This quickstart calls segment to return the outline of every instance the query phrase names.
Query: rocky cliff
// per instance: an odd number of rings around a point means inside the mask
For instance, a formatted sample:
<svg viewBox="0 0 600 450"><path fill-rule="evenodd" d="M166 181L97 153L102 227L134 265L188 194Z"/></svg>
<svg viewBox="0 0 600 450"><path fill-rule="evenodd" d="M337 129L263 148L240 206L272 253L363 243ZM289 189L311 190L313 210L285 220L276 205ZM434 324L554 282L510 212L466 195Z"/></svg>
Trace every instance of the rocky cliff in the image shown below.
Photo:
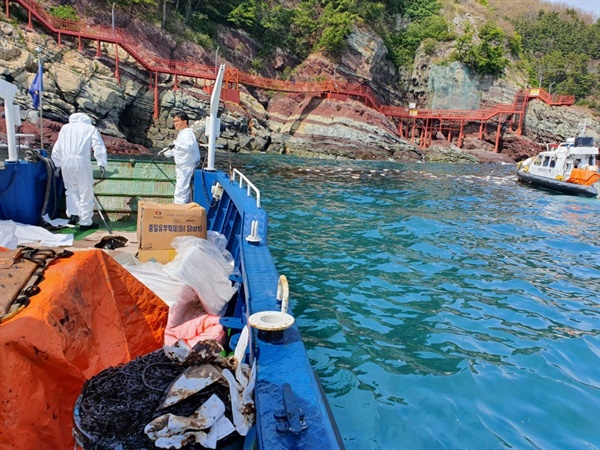
<svg viewBox="0 0 600 450"><path fill-rule="evenodd" d="M461 150L439 134L428 149L423 149L397 135L397 125L385 116L357 101L328 100L320 97L278 93L244 88L239 106L228 102L222 110L223 132L218 144L228 151L264 151L324 158L380 159L404 161L493 162L515 162L537 151L536 142L559 140L572 135L581 119L591 118L590 134L600 140L600 124L586 111L575 108L551 108L535 100L529 104L523 137L508 133L503 134L501 154L493 151L496 137L493 131L478 139L479 127L476 123L466 128L467 135ZM171 116L174 111L184 110L192 117L199 139L203 139L204 118L208 113L208 95L193 80L179 79L176 90L171 77L161 77L159 81L160 117L153 118L154 99L148 74L123 51L119 52L120 83L115 79L114 45L103 45L101 57L96 57L96 43L88 41L80 52L76 42L64 38L59 46L55 37L43 34L41 29L27 30L24 23L0 22L0 76L21 87L16 100L24 111L31 107L31 100L27 92L37 69L36 47L41 47L45 74L44 113L44 147L51 146L60 127L74 111L84 112L91 116L104 136L111 153L143 153L162 148L175 137ZM278 77L286 66L295 65L294 76L298 81L328 78L368 84L383 104L402 106L414 101L419 107L438 109L477 109L500 103L511 103L517 91L525 86L525 79L516 72L499 79L475 77L460 63L435 63L451 50L443 47L433 56L419 53L411 72L398 72L387 57L387 49L379 37L367 28L356 27L349 39L346 51L338 61L332 61L320 54L312 54L303 62L294 61L281 52L264 69L264 76ZM139 40L151 43L152 48L163 57L210 63L210 57L204 49L193 44L177 45L159 30L141 26L135 16L131 16L127 29ZM252 60L257 57L261 47L240 31L221 28L218 32L221 55L228 63L242 70L251 70ZM25 123L20 131L24 133L39 133L36 125ZM40 145L36 138L30 145Z"/></svg>

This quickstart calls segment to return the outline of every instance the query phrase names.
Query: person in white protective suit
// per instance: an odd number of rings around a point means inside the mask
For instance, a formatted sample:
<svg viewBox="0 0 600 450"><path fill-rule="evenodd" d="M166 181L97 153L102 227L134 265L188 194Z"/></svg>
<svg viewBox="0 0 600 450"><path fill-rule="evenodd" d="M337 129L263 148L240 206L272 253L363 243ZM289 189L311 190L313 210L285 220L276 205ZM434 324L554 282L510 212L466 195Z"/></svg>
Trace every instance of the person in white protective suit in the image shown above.
<svg viewBox="0 0 600 450"><path fill-rule="evenodd" d="M66 201L67 213L70 217L68 222L74 225L78 223L81 230L98 228L98 224L92 221L94 205L93 172L91 157L91 150L93 149L95 159L99 167L101 179L104 177L107 163L107 150L101 135L93 125L90 117L83 113L74 113L69 118L69 123L64 125L61 130L52 151L51 158L55 165L57 174L61 172L66 190Z"/></svg>
<svg viewBox="0 0 600 450"><path fill-rule="evenodd" d="M174 123L175 129L179 131L177 138L170 146L158 152L168 157L173 157L176 164L176 183L174 195L174 204L185 204L190 202L190 198L191 188L190 184L193 173L200 160L200 152L196 137L192 129L188 126L189 120L187 114L183 112L179 112L174 115Z"/></svg>

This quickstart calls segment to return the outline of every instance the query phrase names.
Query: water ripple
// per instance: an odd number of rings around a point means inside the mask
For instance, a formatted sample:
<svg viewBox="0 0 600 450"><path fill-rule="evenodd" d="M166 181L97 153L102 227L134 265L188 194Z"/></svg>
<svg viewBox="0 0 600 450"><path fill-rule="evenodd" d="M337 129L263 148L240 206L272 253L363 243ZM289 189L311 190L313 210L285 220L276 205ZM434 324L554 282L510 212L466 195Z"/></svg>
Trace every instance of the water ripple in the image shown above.
<svg viewBox="0 0 600 450"><path fill-rule="evenodd" d="M512 166L461 166L308 160L265 156L240 158L245 171L261 189L270 220L269 241L278 268L290 281L292 311L298 321L310 358L322 380L347 449L478 448L600 448L600 202L596 200L554 195L517 184Z"/></svg>

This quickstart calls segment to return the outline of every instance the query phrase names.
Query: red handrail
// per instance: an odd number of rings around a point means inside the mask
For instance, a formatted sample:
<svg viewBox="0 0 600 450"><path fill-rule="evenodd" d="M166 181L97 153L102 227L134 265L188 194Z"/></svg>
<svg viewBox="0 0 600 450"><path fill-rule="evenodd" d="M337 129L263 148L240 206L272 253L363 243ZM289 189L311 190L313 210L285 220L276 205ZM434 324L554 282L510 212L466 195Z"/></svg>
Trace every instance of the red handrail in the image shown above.
<svg viewBox="0 0 600 450"><path fill-rule="evenodd" d="M394 118L406 118L433 119L451 121L474 121L483 122L504 114L516 114L523 115L528 101L533 98L537 98L552 106L573 105L575 100L573 95L552 95L542 88L533 88L517 92L513 104L498 104L492 108L477 110L439 110L415 109L381 104L369 86L335 79L322 81L290 81L267 78L243 72L233 68L227 68L225 75L226 87L237 89L238 84L269 90L297 93L315 93L321 95L336 95L356 99L387 116ZM31 25L31 15L35 16L41 23L59 36L59 42L61 34L100 41L114 43L132 56L142 67L152 72L195 78L214 80L216 76L215 66L163 58L131 38L125 29L115 28L99 25L90 25L83 22L54 18L35 0L6 0L7 16L9 1L15 1L27 9L30 15L29 20Z"/></svg>

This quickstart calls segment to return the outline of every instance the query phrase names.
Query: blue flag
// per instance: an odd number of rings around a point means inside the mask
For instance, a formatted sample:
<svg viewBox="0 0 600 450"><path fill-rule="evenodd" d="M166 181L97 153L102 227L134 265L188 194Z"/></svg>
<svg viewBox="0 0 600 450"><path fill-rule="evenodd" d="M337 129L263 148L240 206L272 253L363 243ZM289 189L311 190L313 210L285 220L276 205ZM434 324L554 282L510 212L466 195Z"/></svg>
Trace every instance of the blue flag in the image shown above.
<svg viewBox="0 0 600 450"><path fill-rule="evenodd" d="M40 96L43 90L43 66L40 65L38 72L37 72L30 88L29 89L29 93L31 96L33 101L33 105L34 109L38 109L40 105Z"/></svg>

